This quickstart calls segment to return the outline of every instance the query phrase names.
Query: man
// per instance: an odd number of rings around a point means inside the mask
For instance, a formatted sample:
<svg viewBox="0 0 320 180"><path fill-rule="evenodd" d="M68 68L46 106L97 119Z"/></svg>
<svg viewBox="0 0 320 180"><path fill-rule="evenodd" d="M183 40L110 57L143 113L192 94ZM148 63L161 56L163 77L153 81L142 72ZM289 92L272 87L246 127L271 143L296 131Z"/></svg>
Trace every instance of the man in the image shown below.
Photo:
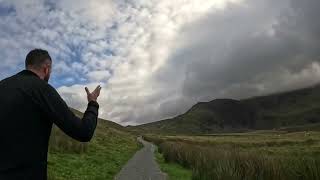
<svg viewBox="0 0 320 180"><path fill-rule="evenodd" d="M91 93L85 88L87 94L88 106L82 119L77 118L54 88L48 84L50 76L52 64L51 58L47 51L39 49L34 49L27 55L25 64L26 69L13 76L0 81L0 180L39 180L47 179L47 161L48 143L53 123L54 123L63 131L68 135L77 140L82 142L86 142L90 141L96 128L99 106L97 99L100 93L101 87L99 86Z"/></svg>

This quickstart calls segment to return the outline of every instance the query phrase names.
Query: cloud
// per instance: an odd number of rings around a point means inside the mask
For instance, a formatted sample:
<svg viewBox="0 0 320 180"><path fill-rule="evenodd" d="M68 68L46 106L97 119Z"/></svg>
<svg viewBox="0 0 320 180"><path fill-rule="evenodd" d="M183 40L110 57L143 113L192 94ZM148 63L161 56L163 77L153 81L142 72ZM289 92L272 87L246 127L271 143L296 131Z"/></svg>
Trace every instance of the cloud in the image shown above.
<svg viewBox="0 0 320 180"><path fill-rule="evenodd" d="M59 10L66 13L70 13L70 15L75 16L81 17L81 19L85 22L90 23L90 25L103 26L111 22L112 24L112 19L116 12L115 2L114 2L110 0L96 0L92 1L82 0L59 0L55 1L52 1L52 5Z"/></svg>
<svg viewBox="0 0 320 180"><path fill-rule="evenodd" d="M104 81L110 78L111 76L110 72L108 71L92 71L88 73L88 76L91 81L96 82Z"/></svg>
<svg viewBox="0 0 320 180"><path fill-rule="evenodd" d="M309 20L318 11L310 6L304 6L307 4L320 5L317 1L311 0L304 3L297 1L282 1L276 4L270 1L259 1L248 1L243 4L230 6L231 12L216 12L186 27L182 39L185 40L184 46L190 42L194 42L179 50L171 62L178 60L186 67L182 73L186 76L183 85L183 94L187 97L192 97L196 100L207 100L208 98L229 97L244 97L291 89L294 87L301 87L314 83L315 80L303 83L303 81L295 80L297 75L303 75L306 69L315 67L311 65L319 62L319 42L313 40L319 38L319 34L320 26ZM271 84L275 85L262 91L259 87L262 84ZM234 93L233 87L238 87L237 92L243 91L243 93ZM193 34L201 34L200 38L198 37L194 38ZM291 76L284 76L290 72ZM287 86L282 86L279 84L287 84ZM172 68L176 65L168 65ZM252 89L247 92L246 89Z"/></svg>
<svg viewBox="0 0 320 180"><path fill-rule="evenodd" d="M317 0L308 0L304 1L294 0L273 1L267 0L217 0L213 1L201 0L126 1L122 0L117 1L107 0L78 1L70 0L65 1L41 0L30 1L14 0L0 0L0 55L2 59L0 67L0 78L3 78L22 69L25 56L29 50L40 47L48 50L54 59L52 79L50 80L70 106L83 110L87 107L84 87L89 86L91 90L98 84L102 84L103 88L99 102L101 106L100 116L125 125L145 123L171 117L184 112L198 101L207 101L216 98L242 98L307 86L319 82L319 50L320 22L312 20L319 15L317 8L320 4Z"/></svg>

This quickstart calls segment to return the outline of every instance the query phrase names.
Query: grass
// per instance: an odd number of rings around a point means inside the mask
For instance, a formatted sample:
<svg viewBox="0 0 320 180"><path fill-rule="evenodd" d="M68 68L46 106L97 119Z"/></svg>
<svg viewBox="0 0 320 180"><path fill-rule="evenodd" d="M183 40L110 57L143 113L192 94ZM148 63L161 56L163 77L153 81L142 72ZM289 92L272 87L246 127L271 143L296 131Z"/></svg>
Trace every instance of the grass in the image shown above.
<svg viewBox="0 0 320 180"><path fill-rule="evenodd" d="M176 163L169 162L166 162L163 156L160 152L156 151L155 155L157 163L160 165L161 170L167 174L169 179L170 180L191 180L192 176L191 170L187 169Z"/></svg>
<svg viewBox="0 0 320 180"><path fill-rule="evenodd" d="M275 132L260 131L262 132L244 133L222 134L203 136L169 136L149 135L144 138L157 144L166 162L172 162L177 163L192 171L192 180L198 180L225 179L237 180L244 179L252 180L250 179L298 180L313 180L320 179L320 132L298 132L294 133L280 132Z"/></svg>
<svg viewBox="0 0 320 180"><path fill-rule="evenodd" d="M53 130L49 146L48 167L48 180L90 180L92 179L97 180L112 180L116 174L120 171L122 167L140 147L136 140L136 136L110 125L110 122L100 120L94 137L90 143L80 143L68 137L55 127Z"/></svg>

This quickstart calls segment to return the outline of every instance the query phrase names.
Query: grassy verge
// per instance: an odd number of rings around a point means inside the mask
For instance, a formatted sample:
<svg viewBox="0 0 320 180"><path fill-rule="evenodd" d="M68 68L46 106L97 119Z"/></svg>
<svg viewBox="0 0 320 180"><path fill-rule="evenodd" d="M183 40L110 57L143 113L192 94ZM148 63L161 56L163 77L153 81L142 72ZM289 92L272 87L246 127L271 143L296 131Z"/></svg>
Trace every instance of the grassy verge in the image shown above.
<svg viewBox="0 0 320 180"><path fill-rule="evenodd" d="M145 137L148 141L152 141L158 144L160 150L163 154L166 162L172 162L177 163L187 168L192 169L192 180L199 180L226 179L234 180L247 179L249 180L254 179L293 180L315 180L320 179L320 132L282 133L268 133L234 134L206 136L159 136Z"/></svg>
<svg viewBox="0 0 320 180"><path fill-rule="evenodd" d="M160 166L161 170L167 174L169 178L169 180L191 180L192 176L191 170L189 170L176 163L169 163L165 162L165 160L162 154L157 151L155 153L156 160L157 162Z"/></svg>
<svg viewBox="0 0 320 180"><path fill-rule="evenodd" d="M60 131L56 129L54 129L51 139L48 161L48 176L49 180L89 180L93 179L98 180L112 180L116 174L120 171L122 167L140 147L136 140L136 137L124 131L108 127L109 125L101 121L98 126L94 137L90 143L80 143L69 138Z"/></svg>

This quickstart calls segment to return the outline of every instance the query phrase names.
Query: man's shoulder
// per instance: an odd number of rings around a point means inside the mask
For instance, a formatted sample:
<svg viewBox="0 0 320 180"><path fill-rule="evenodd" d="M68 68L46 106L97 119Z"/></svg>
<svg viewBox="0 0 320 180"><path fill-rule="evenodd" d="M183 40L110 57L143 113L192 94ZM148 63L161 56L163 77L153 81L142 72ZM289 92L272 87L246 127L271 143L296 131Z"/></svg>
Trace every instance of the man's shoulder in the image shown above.
<svg viewBox="0 0 320 180"><path fill-rule="evenodd" d="M56 91L56 89L51 85L47 82L43 80L39 79L33 79L32 82L29 83L34 86L31 88L38 88L38 89L43 91L50 92Z"/></svg>
<svg viewBox="0 0 320 180"><path fill-rule="evenodd" d="M47 82L35 76L33 76L22 74L21 72L9 77L8 77L0 81L0 85L2 83L3 85L8 86L15 87L19 87L23 89L43 90L54 90L54 88Z"/></svg>
<svg viewBox="0 0 320 180"><path fill-rule="evenodd" d="M28 86L28 85L32 87L33 88L47 88L51 86L45 81L37 77L33 76L21 76L17 75L17 78L21 80L19 81L25 81L26 85Z"/></svg>

